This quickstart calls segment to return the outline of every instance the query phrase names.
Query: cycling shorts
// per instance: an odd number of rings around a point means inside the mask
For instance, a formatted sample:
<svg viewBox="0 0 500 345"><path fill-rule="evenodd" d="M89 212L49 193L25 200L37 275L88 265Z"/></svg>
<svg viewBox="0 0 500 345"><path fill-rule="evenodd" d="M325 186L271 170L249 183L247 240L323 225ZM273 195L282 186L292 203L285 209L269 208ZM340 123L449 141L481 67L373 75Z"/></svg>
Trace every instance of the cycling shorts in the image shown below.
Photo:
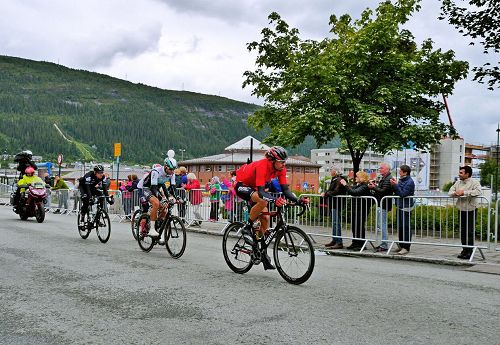
<svg viewBox="0 0 500 345"><path fill-rule="evenodd" d="M235 186L236 195L242 199L246 201L251 201L251 197L254 192L256 192L256 190L250 187L245 185L241 182L238 182Z"/></svg>
<svg viewBox="0 0 500 345"><path fill-rule="evenodd" d="M156 197L151 190L151 189L145 187L145 188L142 189L143 197L149 202L152 197Z"/></svg>

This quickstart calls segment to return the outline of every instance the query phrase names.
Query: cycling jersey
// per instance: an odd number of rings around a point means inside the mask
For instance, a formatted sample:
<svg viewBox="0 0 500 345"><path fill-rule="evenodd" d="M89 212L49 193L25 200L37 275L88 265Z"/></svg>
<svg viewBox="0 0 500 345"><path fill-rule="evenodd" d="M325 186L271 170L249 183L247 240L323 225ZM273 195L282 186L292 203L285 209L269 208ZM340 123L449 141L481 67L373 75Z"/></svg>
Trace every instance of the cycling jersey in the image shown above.
<svg viewBox="0 0 500 345"><path fill-rule="evenodd" d="M286 166L280 171L274 169L273 165L273 161L266 158L261 160L253 162L252 163L243 165L236 173L236 181L242 183L247 186L251 187L255 189L259 187L264 187L266 183L277 177L280 185L287 185L286 172Z"/></svg>
<svg viewBox="0 0 500 345"><path fill-rule="evenodd" d="M97 187L100 183L102 186L103 192L105 196L108 196L107 183L107 179L103 174L102 178L98 178L94 172L95 171L91 171L86 173L83 177L79 178L79 189L83 195L84 194L88 196L101 194L97 192Z"/></svg>
<svg viewBox="0 0 500 345"><path fill-rule="evenodd" d="M137 186L140 189L150 189L156 197L159 191L158 187L162 188L167 196L169 190L172 195L176 196L175 187L175 174L168 175L165 171L163 166L153 169L140 180ZM164 186L167 182L171 183L168 189ZM148 190L144 192L150 197Z"/></svg>

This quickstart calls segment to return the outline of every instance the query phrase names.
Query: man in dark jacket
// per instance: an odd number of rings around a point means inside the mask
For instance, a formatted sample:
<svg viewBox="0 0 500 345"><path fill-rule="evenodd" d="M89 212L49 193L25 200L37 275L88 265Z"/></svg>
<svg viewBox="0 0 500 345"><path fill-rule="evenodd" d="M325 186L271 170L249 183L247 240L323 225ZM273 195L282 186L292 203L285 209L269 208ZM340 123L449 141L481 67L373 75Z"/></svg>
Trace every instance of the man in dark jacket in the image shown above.
<svg viewBox="0 0 500 345"><path fill-rule="evenodd" d="M378 183L372 181L368 186L378 201L378 206L379 214L377 227L382 234L382 242L376 249L377 252L386 252L388 249L387 239L388 241L387 220L387 213L392 210L392 198L382 200L383 197L393 195L393 188L390 181L392 178L390 165L384 162L380 164L379 170L381 177Z"/></svg>
<svg viewBox="0 0 500 345"><path fill-rule="evenodd" d="M346 188L340 182L343 178L340 173L340 169L336 166L332 166L330 169L331 177L331 182L328 189L324 195L330 206L332 211L331 213L332 217L332 241L324 246L331 249L343 249L343 243L341 235L341 229L342 225L341 216L343 207L347 199L342 198L338 198L337 196L346 194Z"/></svg>
<svg viewBox="0 0 500 345"><path fill-rule="evenodd" d="M26 150L16 154L14 160L17 164L18 163L17 169L20 173L19 179L22 179L24 173L27 167L31 167L35 170L37 170L37 165L33 162L32 157L32 152L28 150Z"/></svg>
<svg viewBox="0 0 500 345"><path fill-rule="evenodd" d="M410 176L411 168L407 165L401 165L399 173L400 177L399 182L394 178L390 179L396 195L400 197L396 202L398 211L397 218L399 241L411 242L410 214L414 204L414 198L408 198L414 195L415 187L414 181ZM405 255L409 253L410 249L410 243L400 243L394 252L399 255Z"/></svg>

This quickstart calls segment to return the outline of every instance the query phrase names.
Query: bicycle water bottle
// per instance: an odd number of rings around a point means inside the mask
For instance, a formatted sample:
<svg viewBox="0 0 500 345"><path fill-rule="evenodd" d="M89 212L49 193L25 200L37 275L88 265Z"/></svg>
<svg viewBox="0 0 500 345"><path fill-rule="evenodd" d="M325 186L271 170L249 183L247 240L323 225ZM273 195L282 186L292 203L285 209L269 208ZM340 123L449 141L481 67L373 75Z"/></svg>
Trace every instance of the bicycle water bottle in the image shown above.
<svg viewBox="0 0 500 345"><path fill-rule="evenodd" d="M246 222L248 221L249 212L248 211L248 207L246 203L243 206L243 221Z"/></svg>

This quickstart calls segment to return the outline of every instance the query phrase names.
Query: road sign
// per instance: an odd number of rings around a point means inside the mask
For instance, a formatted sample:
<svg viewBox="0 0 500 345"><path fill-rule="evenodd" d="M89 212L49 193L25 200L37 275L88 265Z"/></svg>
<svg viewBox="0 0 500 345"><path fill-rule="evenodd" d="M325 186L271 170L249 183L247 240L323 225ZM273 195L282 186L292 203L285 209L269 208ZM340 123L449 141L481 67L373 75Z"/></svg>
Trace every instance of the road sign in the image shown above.
<svg viewBox="0 0 500 345"><path fill-rule="evenodd" d="M118 157L121 156L121 143L115 143L114 146L114 157Z"/></svg>
<svg viewBox="0 0 500 345"><path fill-rule="evenodd" d="M63 160L63 156L60 152L60 154L58 154L57 160L57 164L60 165L61 165Z"/></svg>

